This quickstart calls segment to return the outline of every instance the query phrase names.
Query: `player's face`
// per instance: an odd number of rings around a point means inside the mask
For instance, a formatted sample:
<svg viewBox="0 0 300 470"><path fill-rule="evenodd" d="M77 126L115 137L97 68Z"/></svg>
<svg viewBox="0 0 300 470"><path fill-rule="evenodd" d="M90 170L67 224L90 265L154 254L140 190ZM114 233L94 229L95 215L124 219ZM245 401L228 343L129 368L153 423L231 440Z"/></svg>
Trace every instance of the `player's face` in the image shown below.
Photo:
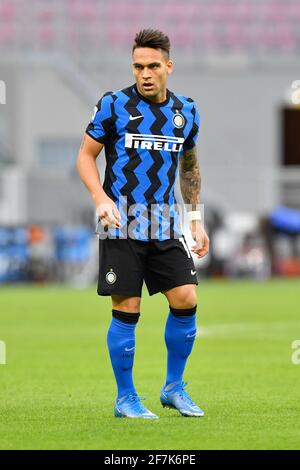
<svg viewBox="0 0 300 470"><path fill-rule="evenodd" d="M166 98L166 86L168 75L172 72L173 64L163 51L150 48L142 47L140 48L136 48L133 54L133 72L139 93L154 102L163 102Z"/></svg>

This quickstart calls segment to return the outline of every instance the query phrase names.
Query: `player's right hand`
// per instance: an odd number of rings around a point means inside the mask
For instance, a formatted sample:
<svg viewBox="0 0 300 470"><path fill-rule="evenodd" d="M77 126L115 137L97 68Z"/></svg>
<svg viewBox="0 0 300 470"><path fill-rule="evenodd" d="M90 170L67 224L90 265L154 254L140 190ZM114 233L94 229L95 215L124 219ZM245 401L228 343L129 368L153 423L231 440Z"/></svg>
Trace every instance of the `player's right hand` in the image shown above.
<svg viewBox="0 0 300 470"><path fill-rule="evenodd" d="M121 217L118 209L114 201L107 196L105 196L97 205L96 211L98 216L100 220L101 225L105 228L121 228Z"/></svg>
<svg viewBox="0 0 300 470"><path fill-rule="evenodd" d="M196 243L191 249L192 252L196 254L198 258L202 258L208 254L209 250L209 244L210 242L207 234L205 230L200 221L196 220L191 222L190 227L192 235L193 238Z"/></svg>

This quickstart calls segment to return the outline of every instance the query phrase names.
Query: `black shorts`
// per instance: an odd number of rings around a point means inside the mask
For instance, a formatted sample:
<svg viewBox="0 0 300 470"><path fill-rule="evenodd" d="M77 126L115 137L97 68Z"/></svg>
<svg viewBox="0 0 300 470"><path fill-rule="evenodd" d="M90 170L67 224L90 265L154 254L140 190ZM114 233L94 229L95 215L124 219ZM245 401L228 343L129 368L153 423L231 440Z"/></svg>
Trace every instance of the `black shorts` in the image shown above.
<svg viewBox="0 0 300 470"><path fill-rule="evenodd" d="M137 297L141 297L143 282L144 280L150 295L170 289L181 285L190 284L198 284L196 271L192 256L188 248L184 237L178 239L171 239L163 241L141 241L130 239L114 239L108 238L99 240L99 274L97 291L99 295L105 296L118 295Z"/></svg>

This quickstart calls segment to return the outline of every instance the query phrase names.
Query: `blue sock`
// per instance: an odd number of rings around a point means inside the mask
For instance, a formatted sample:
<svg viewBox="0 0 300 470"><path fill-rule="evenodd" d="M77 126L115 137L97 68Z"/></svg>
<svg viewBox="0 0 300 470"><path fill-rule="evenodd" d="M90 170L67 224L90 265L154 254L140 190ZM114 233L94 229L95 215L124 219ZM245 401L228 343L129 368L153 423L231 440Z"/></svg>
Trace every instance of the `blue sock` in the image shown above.
<svg viewBox="0 0 300 470"><path fill-rule="evenodd" d="M113 310L113 317L107 335L107 343L118 390L118 399L125 395L136 392L133 382L132 373L134 360L135 344L135 330L140 313L128 313L116 310Z"/></svg>
<svg viewBox="0 0 300 470"><path fill-rule="evenodd" d="M187 360L192 350L196 335L196 306L189 309L175 309L170 306L170 312L167 320L165 332L165 341L168 353L167 366L167 374L165 387L174 383L182 383L183 375Z"/></svg>

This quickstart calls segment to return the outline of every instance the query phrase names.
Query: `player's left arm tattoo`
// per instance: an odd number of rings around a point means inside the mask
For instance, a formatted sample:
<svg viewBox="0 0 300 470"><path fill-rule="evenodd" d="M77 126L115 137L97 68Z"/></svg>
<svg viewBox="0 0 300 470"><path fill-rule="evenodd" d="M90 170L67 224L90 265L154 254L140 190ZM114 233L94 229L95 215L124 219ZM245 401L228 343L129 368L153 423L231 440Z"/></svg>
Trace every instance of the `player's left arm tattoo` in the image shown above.
<svg viewBox="0 0 300 470"><path fill-rule="evenodd" d="M196 147L191 148L193 149L186 150L180 159L180 165L179 169L180 181L181 192L183 197L184 203L192 206L191 210L197 210L197 205L199 209L200 200L201 182L201 177L200 170L197 157Z"/></svg>

